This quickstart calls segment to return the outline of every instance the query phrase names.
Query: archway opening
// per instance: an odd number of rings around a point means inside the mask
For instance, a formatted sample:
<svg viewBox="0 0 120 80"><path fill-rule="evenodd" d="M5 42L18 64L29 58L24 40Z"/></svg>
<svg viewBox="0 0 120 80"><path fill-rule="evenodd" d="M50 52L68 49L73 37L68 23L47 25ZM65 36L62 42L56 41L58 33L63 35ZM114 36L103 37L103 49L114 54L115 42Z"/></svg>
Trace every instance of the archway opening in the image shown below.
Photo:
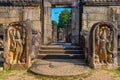
<svg viewBox="0 0 120 80"><path fill-rule="evenodd" d="M71 43L72 29L72 8L68 7L66 8L54 7L51 9L52 17L51 16L52 24L52 35L53 43L63 42L67 43L65 42L70 43Z"/></svg>

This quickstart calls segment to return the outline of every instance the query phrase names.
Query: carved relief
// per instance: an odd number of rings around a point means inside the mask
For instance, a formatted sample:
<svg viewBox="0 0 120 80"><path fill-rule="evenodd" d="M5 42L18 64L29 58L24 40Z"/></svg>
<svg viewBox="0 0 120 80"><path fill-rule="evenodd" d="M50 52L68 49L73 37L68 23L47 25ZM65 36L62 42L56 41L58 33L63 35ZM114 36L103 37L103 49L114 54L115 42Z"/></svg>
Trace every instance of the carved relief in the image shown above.
<svg viewBox="0 0 120 80"><path fill-rule="evenodd" d="M114 48L114 36L113 38L114 34L113 30L109 27L105 25L106 26L98 26L95 32L95 63L113 63L113 58L114 52L113 54Z"/></svg>
<svg viewBox="0 0 120 80"><path fill-rule="evenodd" d="M25 21L21 22L16 22L9 24L9 25L6 30L5 32L5 36L4 45L5 46L4 55L5 62L4 63L4 69L24 69L29 68L31 64L31 60L30 56L32 52L32 35L31 26L29 21Z"/></svg>
<svg viewBox="0 0 120 80"><path fill-rule="evenodd" d="M9 30L8 29L9 35L9 39L8 37L10 45L9 46L9 51L10 59L9 57L10 64L16 64L19 63L17 64L23 63L24 60L21 58L23 54L25 54L23 50L23 49L25 46L25 32L24 28L22 28L19 26L11 26Z"/></svg>

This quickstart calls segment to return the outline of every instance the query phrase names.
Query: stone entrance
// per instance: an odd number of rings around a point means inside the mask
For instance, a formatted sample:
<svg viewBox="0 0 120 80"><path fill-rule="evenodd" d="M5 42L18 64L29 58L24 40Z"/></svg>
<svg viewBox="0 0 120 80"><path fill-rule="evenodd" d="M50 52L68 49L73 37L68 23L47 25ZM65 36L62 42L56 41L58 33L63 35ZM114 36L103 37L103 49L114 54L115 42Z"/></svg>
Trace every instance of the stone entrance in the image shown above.
<svg viewBox="0 0 120 80"><path fill-rule="evenodd" d="M59 1L55 0L50 1L48 0L44 0L43 4L44 2L43 6L44 12L43 10L44 14L44 27L41 28L43 28L42 31L43 29L42 33L43 41L42 39L44 45L52 43L52 25L51 21L52 23L51 18L51 8L54 7L71 7L72 9L72 26L71 24L72 28L72 40L71 40L73 44L79 44L80 34L80 32L79 21L80 23L79 18L79 4L78 0L70 0L62 1L64 0Z"/></svg>

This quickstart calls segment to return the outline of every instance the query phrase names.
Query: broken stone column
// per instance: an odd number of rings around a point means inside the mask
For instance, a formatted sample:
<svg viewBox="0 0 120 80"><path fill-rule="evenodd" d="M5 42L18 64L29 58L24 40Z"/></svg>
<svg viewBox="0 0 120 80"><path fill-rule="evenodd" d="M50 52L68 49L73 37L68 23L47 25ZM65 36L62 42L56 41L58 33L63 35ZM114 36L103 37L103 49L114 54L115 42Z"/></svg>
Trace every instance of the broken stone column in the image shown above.
<svg viewBox="0 0 120 80"><path fill-rule="evenodd" d="M101 22L97 23L91 28L89 42L89 51L88 56L89 64L91 67L98 68L104 67L111 68L116 68L118 67L117 54L117 33L116 29L111 23L105 22Z"/></svg>
<svg viewBox="0 0 120 80"><path fill-rule="evenodd" d="M32 35L31 26L29 21L26 21L22 22L16 22L9 24L9 25L6 30L5 32L4 39L4 60L5 58L4 65L4 69L28 69L30 67L31 63L30 54L31 54L32 42Z"/></svg>

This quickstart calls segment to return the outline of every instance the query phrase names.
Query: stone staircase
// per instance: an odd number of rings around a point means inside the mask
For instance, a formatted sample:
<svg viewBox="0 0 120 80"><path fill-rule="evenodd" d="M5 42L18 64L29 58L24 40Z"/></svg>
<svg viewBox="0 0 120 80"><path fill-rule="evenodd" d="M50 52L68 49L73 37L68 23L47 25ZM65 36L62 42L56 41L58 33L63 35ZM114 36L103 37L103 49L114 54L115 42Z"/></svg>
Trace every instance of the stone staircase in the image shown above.
<svg viewBox="0 0 120 80"><path fill-rule="evenodd" d="M38 59L84 59L85 56L84 53L83 49L78 46L74 46L69 43L54 43L54 44L46 46L45 45L41 46L40 52L38 56Z"/></svg>

